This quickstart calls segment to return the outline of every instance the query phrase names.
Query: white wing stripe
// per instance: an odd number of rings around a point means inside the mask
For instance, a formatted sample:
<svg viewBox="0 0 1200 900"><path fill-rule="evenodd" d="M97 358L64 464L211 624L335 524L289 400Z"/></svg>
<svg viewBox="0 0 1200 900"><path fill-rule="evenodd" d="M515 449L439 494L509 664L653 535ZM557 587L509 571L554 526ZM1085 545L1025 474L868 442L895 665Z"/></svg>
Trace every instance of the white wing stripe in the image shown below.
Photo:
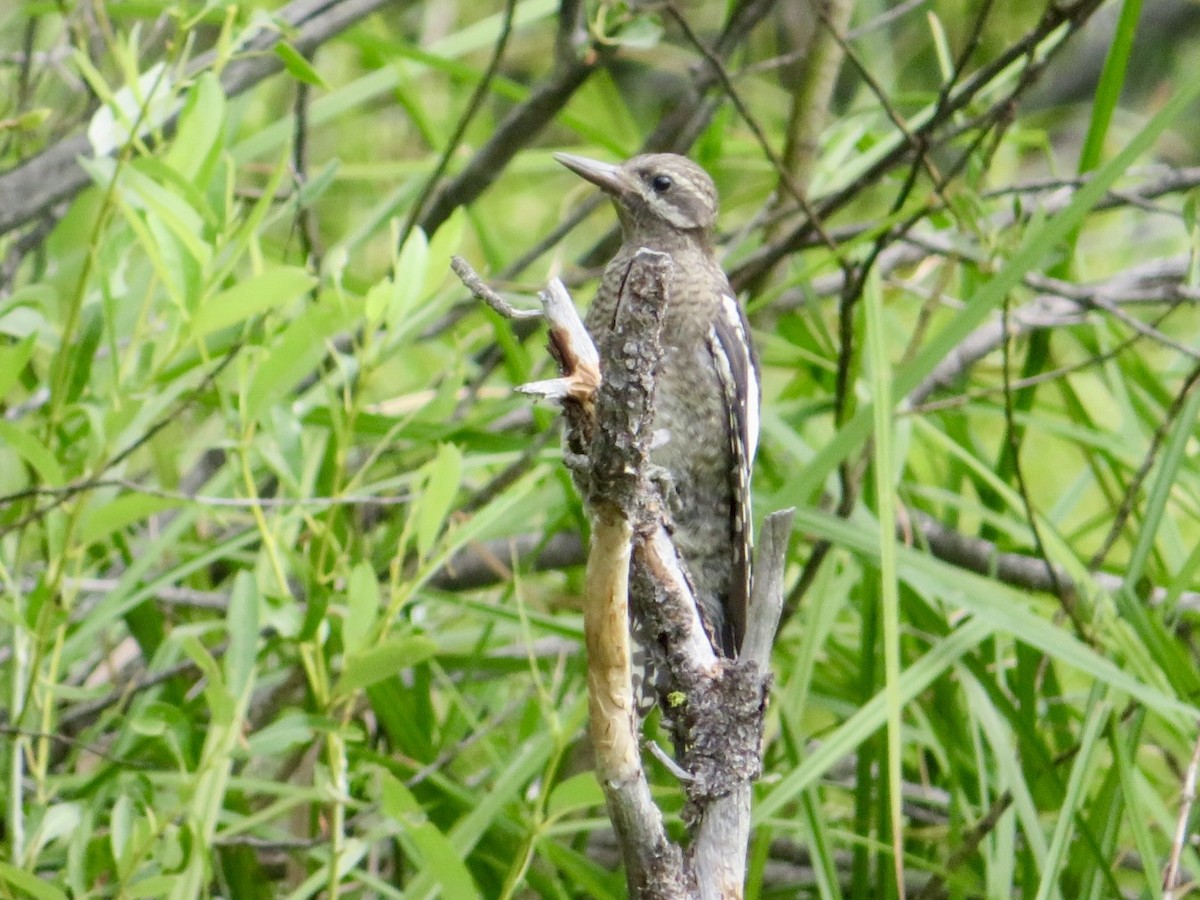
<svg viewBox="0 0 1200 900"><path fill-rule="evenodd" d="M738 367L744 374L744 384L735 386L739 389L738 401L742 406L747 463L752 464L756 454L760 425L760 390L753 361L750 356L750 340L740 308L735 298L724 293L720 299L720 312L725 324L736 339L734 347L721 346L725 353L739 353L742 358Z"/></svg>

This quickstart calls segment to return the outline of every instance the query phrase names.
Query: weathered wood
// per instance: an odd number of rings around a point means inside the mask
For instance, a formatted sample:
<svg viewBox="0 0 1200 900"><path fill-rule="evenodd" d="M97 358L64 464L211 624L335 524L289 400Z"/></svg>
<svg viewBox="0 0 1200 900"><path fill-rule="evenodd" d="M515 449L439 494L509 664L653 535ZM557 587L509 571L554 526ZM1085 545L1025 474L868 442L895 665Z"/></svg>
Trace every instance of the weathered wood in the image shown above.
<svg viewBox="0 0 1200 900"><path fill-rule="evenodd" d="M593 528L588 557L584 625L588 656L589 724L596 767L625 867L631 898L742 898L750 828L751 784L760 772L763 717L770 680L769 657L783 602L782 580L792 511L769 516L762 531L744 646L738 660L719 658L704 627L681 557L672 542L659 488L649 476L655 382L662 355L660 335L669 257L644 249L635 256L620 303L619 318L600 349L595 347L564 287L556 279L540 295L549 328L550 351L560 367L560 377L522 386L521 391L561 403L566 421L565 452L590 513ZM655 651L656 691L675 744L687 803L684 818L692 837L687 853L670 839L649 788L639 748L639 724L631 683L630 608L641 633ZM470 289L504 315L505 306L460 259L454 269Z"/></svg>

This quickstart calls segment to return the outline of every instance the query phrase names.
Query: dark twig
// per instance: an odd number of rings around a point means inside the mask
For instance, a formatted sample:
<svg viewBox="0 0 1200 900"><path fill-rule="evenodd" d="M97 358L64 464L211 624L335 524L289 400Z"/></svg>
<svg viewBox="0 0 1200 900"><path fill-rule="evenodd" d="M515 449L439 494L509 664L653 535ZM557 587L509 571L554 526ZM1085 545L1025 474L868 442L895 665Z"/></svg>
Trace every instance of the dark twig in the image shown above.
<svg viewBox="0 0 1200 900"><path fill-rule="evenodd" d="M1074 4L1050 6L1038 24L966 79L952 92L934 115L912 131L913 137L930 149L935 145L934 135L986 87L1012 64L1036 50L1063 26L1067 26L1055 47L1062 47L1102 4L1103 0L1078 0ZM753 281L789 253L802 248L814 233L806 221L749 256L729 274L735 290ZM821 221L828 221L832 215L862 193L867 186L874 184L910 155L913 146L906 140L899 140L896 146L874 163L854 181L816 203L817 214ZM999 99L984 116L994 118L1013 101L1013 96ZM1045 66L1048 57L1039 61L1039 70ZM1022 79L1021 90L1029 85Z"/></svg>
<svg viewBox="0 0 1200 900"><path fill-rule="evenodd" d="M58 721L60 731L73 733L90 723L102 712L129 699L143 691L163 684L181 675L200 671L199 665L191 660L185 660L159 672L147 674L126 685L120 687L100 698L69 709L63 712ZM209 652L213 659L220 659L229 647L226 643L213 648Z"/></svg>
<svg viewBox="0 0 1200 900"><path fill-rule="evenodd" d="M138 770L152 770L156 768L155 764L125 756L111 754L94 744L56 732L44 732L12 727L0 724L0 734L11 737L50 742L68 748L76 749L123 768Z"/></svg>
<svg viewBox="0 0 1200 900"><path fill-rule="evenodd" d="M812 207L803 188L798 183L771 144L762 128L739 95L719 56L705 45L691 28L684 16L680 13L673 3L667 2L664 7L676 22L687 39L709 64L718 81L740 116L750 129L764 154L775 170L780 182L807 216L809 225L836 258L841 259L841 250L825 231L817 210Z"/></svg>
<svg viewBox="0 0 1200 900"><path fill-rule="evenodd" d="M335 496L287 497L227 497L164 489L122 478L98 478L81 480L57 487L37 486L0 496L0 506L32 497L68 498L83 493L108 488L116 488L127 492L213 508L236 509L322 509L345 506L390 506L406 504L412 501L411 494L389 495L350 494Z"/></svg>
<svg viewBox="0 0 1200 900"><path fill-rule="evenodd" d="M961 534L926 514L918 513L912 517L919 540L925 544L932 555L943 561L975 573L993 578L1002 583L1023 589L1053 593L1057 588L1073 597L1082 593L1085 587L1077 584L1065 569L1055 566L1055 582L1049 579L1044 558L1003 551L987 539ZM1123 576L1097 570L1090 578L1101 591L1115 592L1124 585ZM1180 606L1200 611L1200 592L1185 592L1179 599ZM1149 591L1148 599L1151 604L1164 602L1170 595L1167 588L1155 587Z"/></svg>
<svg viewBox="0 0 1200 900"><path fill-rule="evenodd" d="M1111 303L1166 302L1175 299L1200 299L1200 292L1181 283L1191 265L1186 254L1131 267L1100 285L1113 288L1102 293ZM987 200L1015 195L1048 195L1035 204L1023 204L1019 216L1006 209L989 220L989 231L1003 231L1026 220L1035 210L1042 215L1053 215L1068 205L1077 190L1087 184L1091 176L1032 181L985 193ZM970 252L961 243L953 243L940 233L923 230L917 233L909 232L886 249L876 264L877 271L886 274L904 266L917 265L931 254L983 264L983 254ZM1097 212L1131 207L1144 207L1150 200L1190 190L1200 185L1200 168L1187 168L1146 174L1144 182L1123 189L1110 191L1094 208ZM772 310L780 311L798 308L811 296L836 296L842 291L844 273L834 273L816 278L802 291L784 292L772 306ZM1030 273L1024 282L1036 290L1060 295L1086 301L1099 286L1089 287ZM875 222L832 229L829 234L840 243L851 241L877 228ZM940 205L930 205L923 212L925 217L944 211ZM805 249L820 245L820 241L810 240L803 245Z"/></svg>
<svg viewBox="0 0 1200 900"><path fill-rule="evenodd" d="M238 354L244 344L238 342L228 349L225 354L204 376L200 383L175 403L170 411L155 422L144 432L119 451L103 465L100 477L117 466L164 429L178 420L179 416L207 390ZM0 537L40 519L63 504L73 496L91 489L93 479L63 488L51 501L31 511L17 520L0 527ZM17 502L23 498L41 493L44 489L35 489L31 491L20 491L10 496ZM0 498L1 507L8 498Z"/></svg>
<svg viewBox="0 0 1200 900"><path fill-rule="evenodd" d="M1089 569L1095 571L1101 566L1123 531L1132 513L1143 484L1148 475L1169 432L1177 423L1179 415L1189 395L1200 380L1200 365L1197 365L1187 376L1153 435L1142 463L1124 491L1124 495L1106 537L1089 562Z"/></svg>
<svg viewBox="0 0 1200 900"><path fill-rule="evenodd" d="M1134 303L1200 302L1200 294L1182 283L1187 267L1187 260L1158 261L1143 273L1127 270L1106 281L1089 284L1074 284L1031 273L1021 280L1028 286L1043 292L1011 313L1008 326L1012 337L1037 329L1079 324L1086 309L1095 308L1111 314L1122 305ZM973 331L908 394L908 403L914 407L923 405L932 394L953 384L976 363L1000 347L1005 335L998 315ZM1157 325L1171 309L1167 309L1157 322L1146 323L1139 320L1134 336L1159 340L1163 337ZM1126 324L1130 317L1125 314L1116 317Z"/></svg>
<svg viewBox="0 0 1200 900"><path fill-rule="evenodd" d="M976 851L981 843L994 829L1003 815L1012 805L1014 799L1011 791L1005 790L993 803L985 815L970 828L964 836L961 843L947 861L943 869L952 872L964 864ZM939 873L933 877L914 895L913 900L934 900L945 896L945 878Z"/></svg>
<svg viewBox="0 0 1200 900"><path fill-rule="evenodd" d="M575 34L579 12L578 4L572 0L563 0L560 17L555 66L548 78L536 85L527 98L497 125L488 141L477 151L461 172L450 181L434 198L427 211L417 221L426 234L432 234L456 209L473 201L500 176L513 157L556 116L597 67L603 58L598 49L579 45Z"/></svg>
<svg viewBox="0 0 1200 900"><path fill-rule="evenodd" d="M1061 379L1073 373L1099 367L1121 355L1144 338L1139 332L1126 338L1105 351L1073 363L1018 379L1012 379L1010 385L1014 391ZM1004 391L1004 385L975 389L961 394L916 404L910 404L903 415L922 415L936 411L961 407ZM1171 314L1172 310L1168 308L1161 313L1151 325L1157 325ZM1009 325L1014 337L1026 330L1022 327ZM1075 316L1059 324L1073 324L1078 321ZM1040 327L1055 327L1049 323L1045 323Z"/></svg>
<svg viewBox="0 0 1200 900"><path fill-rule="evenodd" d="M511 35L516 0L505 0L500 33L497 38L490 60L472 94L450 137L445 143L436 165L423 186L418 198L413 202L399 236L398 245L403 246L433 193L441 180L469 125L477 113L492 84Z"/></svg>
<svg viewBox="0 0 1200 900"><path fill-rule="evenodd" d="M1092 642L1072 598L1065 592L1046 550L1036 512L1028 487L1020 457L1021 442L1019 437L1020 433L1015 418L1013 393L1010 382L1011 376L1010 342L1007 325L1010 303L1006 296L1001 306L1002 332L1006 335L1001 345L1002 359L1002 372L1005 425L1005 437L1011 458L1011 467L1037 555L1042 560L1053 593L1081 640Z"/></svg>
<svg viewBox="0 0 1200 900"><path fill-rule="evenodd" d="M296 87L296 94L293 106L294 116L292 163L298 192L307 181L309 170L309 127L308 116L311 91L309 84L301 80ZM314 211L310 205L297 202L296 224L305 264L318 272L321 267L321 251L318 230Z"/></svg>

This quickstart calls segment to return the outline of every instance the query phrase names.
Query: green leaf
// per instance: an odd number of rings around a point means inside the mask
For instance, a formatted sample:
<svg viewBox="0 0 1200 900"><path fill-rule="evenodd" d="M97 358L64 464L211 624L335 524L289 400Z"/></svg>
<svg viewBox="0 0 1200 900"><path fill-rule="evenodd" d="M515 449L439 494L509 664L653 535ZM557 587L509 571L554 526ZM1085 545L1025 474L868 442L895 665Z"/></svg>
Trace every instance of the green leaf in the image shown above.
<svg viewBox="0 0 1200 900"><path fill-rule="evenodd" d="M229 644L224 661L225 680L229 691L235 698L241 697L249 685L255 665L259 626L258 619L259 593L252 574L244 570L237 574L231 594L226 620L229 637Z"/></svg>
<svg viewBox="0 0 1200 900"><path fill-rule="evenodd" d="M271 347L267 359L260 364L247 391L244 414L249 419L256 419L267 409L290 391L316 367L327 352L326 341L349 323L352 317L349 311L332 302L322 300L307 309L287 326L282 335Z"/></svg>
<svg viewBox="0 0 1200 900"><path fill-rule="evenodd" d="M14 424L0 419L0 439L24 459L40 476L46 486L59 486L65 482L63 473L55 456L40 440L30 433L21 429Z"/></svg>
<svg viewBox="0 0 1200 900"><path fill-rule="evenodd" d="M429 241L425 276L420 293L420 302L428 300L451 275L450 258L461 251L467 220L466 207L459 207L451 215L435 232Z"/></svg>
<svg viewBox="0 0 1200 900"><path fill-rule="evenodd" d="M289 74L304 83L326 89L328 86L306 58L290 44L281 40L274 45L275 52L280 58Z"/></svg>
<svg viewBox="0 0 1200 900"><path fill-rule="evenodd" d="M53 803L47 808L32 838L30 857L37 858L45 847L65 837L70 837L82 823L83 817L81 805L77 803Z"/></svg>
<svg viewBox="0 0 1200 900"><path fill-rule="evenodd" d="M334 690L334 695L340 698L345 697L358 690L394 676L432 657L437 652L437 644L430 638L417 635L406 635L391 638L378 645L369 647L352 657L347 658L345 669Z"/></svg>
<svg viewBox="0 0 1200 900"><path fill-rule="evenodd" d="M133 824L135 814L131 797L127 794L121 794L114 803L109 818L109 840L111 852L119 873L123 872L126 854L134 828Z"/></svg>
<svg viewBox="0 0 1200 900"><path fill-rule="evenodd" d="M129 727L136 734L149 737L160 737L165 734L171 726L170 715L166 710L179 710L166 704L158 703L151 703L129 719Z"/></svg>
<svg viewBox="0 0 1200 900"><path fill-rule="evenodd" d="M310 744L321 722L315 717L299 713L290 713L254 732L247 740L247 756L251 758L264 758L284 753L298 746Z"/></svg>
<svg viewBox="0 0 1200 900"><path fill-rule="evenodd" d="M29 334L14 345L0 346L0 400L4 399L7 394L17 382L22 372L32 356L36 341L36 335Z"/></svg>
<svg viewBox="0 0 1200 900"><path fill-rule="evenodd" d="M462 861L462 849L455 846L442 831L429 821L416 798L406 786L391 774L385 771L380 773L381 785L381 806L385 814L404 825L403 840L412 847L421 871L426 872L442 889L442 897L469 898L482 897L469 871Z"/></svg>
<svg viewBox="0 0 1200 900"><path fill-rule="evenodd" d="M92 366L104 329L104 320L101 310L96 306L90 306L81 313L81 326L66 361L69 368L69 373L65 383L64 403L72 403L82 395L91 377Z"/></svg>
<svg viewBox="0 0 1200 900"><path fill-rule="evenodd" d="M346 616L342 628L343 647L347 657L352 657L365 646L378 618L381 602L378 580L373 569L367 561L360 561L351 571L348 587Z"/></svg>
<svg viewBox="0 0 1200 900"><path fill-rule="evenodd" d="M176 508L182 504L181 500L136 493L125 493L104 503L90 506L79 531L78 540L82 547L104 540L114 533L167 509Z"/></svg>
<svg viewBox="0 0 1200 900"><path fill-rule="evenodd" d="M870 378L874 412L875 456L873 470L877 507L879 552L880 600L883 636L885 691L887 714L887 776L893 849L897 856L903 853L904 837L902 810L902 772L903 726L901 701L900 604L896 560L896 517L894 436L892 370L888 354L888 337L892 330L884 312L878 272L873 270L864 288L867 325L867 357L870 364Z"/></svg>
<svg viewBox="0 0 1200 900"><path fill-rule="evenodd" d="M44 107L39 107L27 111L15 117L0 120L0 132L8 131L29 132L35 131L43 125L54 113L51 109Z"/></svg>
<svg viewBox="0 0 1200 900"><path fill-rule="evenodd" d="M461 452L454 444L444 444L439 447L437 455L426 467L426 477L416 513L416 536L419 557L425 558L432 548L453 505L461 482L463 461Z"/></svg>
<svg viewBox="0 0 1200 900"><path fill-rule="evenodd" d="M220 145L226 119L225 96L218 77L214 73L207 71L201 74L188 92L187 102L180 118L180 123L175 137L165 155L165 161L186 180L195 180L209 165Z"/></svg>
<svg viewBox="0 0 1200 900"><path fill-rule="evenodd" d="M367 292L364 299L364 314L370 323L374 325L382 322L392 304L392 300L396 292L394 280L390 277L383 279L372 286Z"/></svg>
<svg viewBox="0 0 1200 900"><path fill-rule="evenodd" d="M1046 900L1058 894L1060 869L1064 864L1077 815L1083 811L1087 796L1087 784L1100 772L1107 771L1108 766L1097 767L1092 761L1093 754L1100 743L1103 727L1111 715L1104 688L1097 683L1093 688L1088 704L1087 716L1077 754L1073 760L1066 795L1056 817L1054 832L1042 870L1036 900ZM1134 810L1135 815L1141 814L1141 810Z"/></svg>
<svg viewBox="0 0 1200 900"><path fill-rule="evenodd" d="M22 339L56 332L56 326L51 326L45 314L47 310L58 310L62 308L63 300L53 284L41 283L18 288L5 302L0 310L0 334Z"/></svg>
<svg viewBox="0 0 1200 900"><path fill-rule="evenodd" d="M87 131L96 158L106 157L133 140L136 133L139 137L164 124L175 111L177 107L173 74L162 61L158 62L139 75L136 71L130 72L132 83L110 92L101 74L82 50L77 50L71 59L105 103L91 118Z"/></svg>
<svg viewBox="0 0 1200 900"><path fill-rule="evenodd" d="M137 166L128 166L119 170L120 197L125 201L122 208L131 227L137 230L154 232L155 228L161 225L172 234L198 264L205 265L211 259L212 248L202 237L204 225L203 216L191 206L186 195L169 184L160 184L141 169L155 170L155 162L145 161ZM106 185L117 176L118 168L113 160L105 157L78 161L98 183ZM132 211L141 211L146 214L144 218ZM163 244L161 237L155 243Z"/></svg>
<svg viewBox="0 0 1200 900"><path fill-rule="evenodd" d="M122 890L123 895L132 898L161 898L168 895L172 886L176 883L177 878L176 874L158 874L137 881Z"/></svg>
<svg viewBox="0 0 1200 900"><path fill-rule="evenodd" d="M402 332L411 309L421 297L428 270L429 248L425 233L419 228L413 228L402 247L395 264L392 296L389 303L386 320L390 331Z"/></svg>
<svg viewBox="0 0 1200 900"><path fill-rule="evenodd" d="M605 797L593 771L588 771L577 774L557 784L553 789L546 805L546 814L548 818L555 818L571 813L605 806Z"/></svg>
<svg viewBox="0 0 1200 900"><path fill-rule="evenodd" d="M1123 89L1130 56L1134 43L1142 7L1142 0L1123 0L1114 34L1109 42L1106 56L1092 104L1092 110L1088 130L1080 156L1078 170L1081 174L1091 171L1100 163L1105 138Z"/></svg>
<svg viewBox="0 0 1200 900"><path fill-rule="evenodd" d="M0 861L0 879L34 900L67 900L67 894L35 874L25 871L7 862Z"/></svg>
<svg viewBox="0 0 1200 900"><path fill-rule="evenodd" d="M204 337L215 331L240 323L252 317L295 300L309 292L317 281L303 269L298 267L282 266L267 271L243 281L205 301L192 317L192 328L197 336Z"/></svg>

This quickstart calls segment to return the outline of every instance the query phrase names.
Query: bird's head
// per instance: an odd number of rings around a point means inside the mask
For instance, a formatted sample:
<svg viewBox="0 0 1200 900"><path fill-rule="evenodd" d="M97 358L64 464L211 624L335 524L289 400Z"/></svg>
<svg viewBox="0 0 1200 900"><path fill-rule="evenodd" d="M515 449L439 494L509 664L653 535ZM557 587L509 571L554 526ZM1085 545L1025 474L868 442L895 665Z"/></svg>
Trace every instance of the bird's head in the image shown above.
<svg viewBox="0 0 1200 900"><path fill-rule="evenodd" d="M703 168L683 156L667 153L638 155L618 166L571 154L555 153L555 160L612 196L627 238L649 238L666 233L683 233L705 241L717 219L717 196L713 181Z"/></svg>

